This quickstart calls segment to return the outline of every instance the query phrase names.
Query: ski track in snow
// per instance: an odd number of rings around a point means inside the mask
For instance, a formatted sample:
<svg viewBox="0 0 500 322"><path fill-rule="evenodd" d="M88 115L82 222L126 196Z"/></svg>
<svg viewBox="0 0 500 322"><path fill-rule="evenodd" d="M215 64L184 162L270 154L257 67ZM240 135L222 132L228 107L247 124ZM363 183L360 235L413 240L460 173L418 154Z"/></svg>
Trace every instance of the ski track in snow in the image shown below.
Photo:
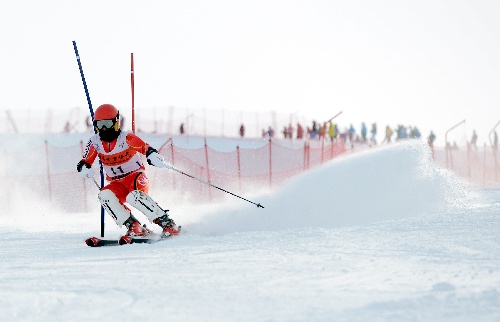
<svg viewBox="0 0 500 322"><path fill-rule="evenodd" d="M171 210L175 219L184 226L185 234L151 245L133 245L93 249L82 243L87 237L98 234L99 228L95 213L62 214L44 200L35 200L27 206L37 210L26 214L2 213L0 227L2 246L0 250L0 309L2 319L21 321L81 321L86 320L127 321L131 320L218 321L500 321L499 188L473 189L431 162L427 148L419 142L407 142L343 157L295 177L271 194L247 196L264 205L264 210L237 200L231 204L191 207L183 205ZM107 220L107 237L118 236L123 232Z"/></svg>

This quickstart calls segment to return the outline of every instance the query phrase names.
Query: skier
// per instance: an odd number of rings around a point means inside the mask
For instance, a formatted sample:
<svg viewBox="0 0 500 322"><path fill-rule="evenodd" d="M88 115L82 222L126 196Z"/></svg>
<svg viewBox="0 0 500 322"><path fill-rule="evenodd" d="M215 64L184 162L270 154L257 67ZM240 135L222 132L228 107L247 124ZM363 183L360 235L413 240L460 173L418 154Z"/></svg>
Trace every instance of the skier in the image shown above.
<svg viewBox="0 0 500 322"><path fill-rule="evenodd" d="M102 206L121 228L124 224L128 230L126 236L148 236L152 231L142 226L138 220L132 215L131 210L125 205L125 201L144 213L149 220L163 228L163 235L179 235L179 229L173 220L167 214L168 210L163 210L151 197L147 195L149 187L149 180L145 172L145 167L141 158L141 154L145 155L149 164L158 167L172 168L156 150L133 133L121 131L119 126L120 118L118 109L110 104L103 104L96 109L93 123L98 133L92 136L88 142L82 159L77 165L77 170L85 179L93 179L94 173L91 167L97 156L102 163L109 184L103 187L98 194L98 198Z"/></svg>

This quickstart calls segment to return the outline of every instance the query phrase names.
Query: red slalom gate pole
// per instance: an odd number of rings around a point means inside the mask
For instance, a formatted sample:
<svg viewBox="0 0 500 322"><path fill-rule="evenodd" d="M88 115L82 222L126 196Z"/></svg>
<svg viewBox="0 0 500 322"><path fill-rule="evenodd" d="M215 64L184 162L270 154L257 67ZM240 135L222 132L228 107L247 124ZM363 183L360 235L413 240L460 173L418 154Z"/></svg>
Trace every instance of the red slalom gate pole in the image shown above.
<svg viewBox="0 0 500 322"><path fill-rule="evenodd" d="M135 104L134 91L134 62L133 53L131 53L131 90L132 108L132 132L135 133L135 109L134 102Z"/></svg>

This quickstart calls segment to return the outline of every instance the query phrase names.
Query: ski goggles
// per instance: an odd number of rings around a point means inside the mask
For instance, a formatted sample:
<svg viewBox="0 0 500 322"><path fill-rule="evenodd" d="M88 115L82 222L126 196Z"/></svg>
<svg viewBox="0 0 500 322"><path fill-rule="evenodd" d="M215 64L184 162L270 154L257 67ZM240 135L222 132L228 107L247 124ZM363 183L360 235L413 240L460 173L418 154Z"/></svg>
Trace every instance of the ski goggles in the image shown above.
<svg viewBox="0 0 500 322"><path fill-rule="evenodd" d="M94 126L99 130L100 130L104 128L110 129L115 125L116 121L117 120L111 120L107 119L109 120L98 120L94 121Z"/></svg>

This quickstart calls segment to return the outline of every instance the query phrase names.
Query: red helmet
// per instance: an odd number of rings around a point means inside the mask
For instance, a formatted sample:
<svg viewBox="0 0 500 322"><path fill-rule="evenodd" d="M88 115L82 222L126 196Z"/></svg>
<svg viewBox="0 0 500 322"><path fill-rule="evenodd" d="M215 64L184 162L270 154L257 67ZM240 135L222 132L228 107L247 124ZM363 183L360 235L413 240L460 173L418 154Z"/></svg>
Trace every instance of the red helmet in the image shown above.
<svg viewBox="0 0 500 322"><path fill-rule="evenodd" d="M117 120L119 117L119 113L118 109L114 106L110 104L103 104L98 107L95 111L94 116L94 120Z"/></svg>
<svg viewBox="0 0 500 322"><path fill-rule="evenodd" d="M118 109L114 106L110 104L104 104L99 106L96 110L94 114L94 123L93 121L95 127L98 132L104 127L108 129L113 129L115 132L119 130L119 113Z"/></svg>

